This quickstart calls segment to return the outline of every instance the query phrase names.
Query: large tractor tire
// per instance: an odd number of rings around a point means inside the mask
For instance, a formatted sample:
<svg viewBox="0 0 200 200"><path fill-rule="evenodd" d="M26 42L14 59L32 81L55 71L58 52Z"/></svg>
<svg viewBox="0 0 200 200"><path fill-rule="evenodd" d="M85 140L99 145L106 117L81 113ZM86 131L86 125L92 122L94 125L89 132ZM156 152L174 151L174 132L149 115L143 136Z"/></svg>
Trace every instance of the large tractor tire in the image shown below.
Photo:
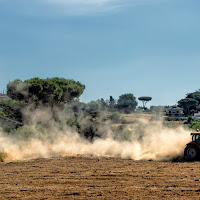
<svg viewBox="0 0 200 200"><path fill-rule="evenodd" d="M200 151L198 147L194 144L188 144L185 148L184 152L184 156L186 159L191 161L200 160Z"/></svg>

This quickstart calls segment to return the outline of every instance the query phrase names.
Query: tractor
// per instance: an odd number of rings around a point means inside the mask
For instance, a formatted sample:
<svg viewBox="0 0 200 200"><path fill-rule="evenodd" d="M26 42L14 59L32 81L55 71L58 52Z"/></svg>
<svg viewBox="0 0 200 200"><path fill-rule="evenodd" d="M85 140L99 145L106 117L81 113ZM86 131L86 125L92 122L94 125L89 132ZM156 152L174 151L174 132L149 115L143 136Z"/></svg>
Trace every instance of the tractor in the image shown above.
<svg viewBox="0 0 200 200"><path fill-rule="evenodd" d="M196 133L191 133L192 137L192 141L187 144L184 151L184 157L188 160L194 161L196 160L200 160L200 132L194 132Z"/></svg>

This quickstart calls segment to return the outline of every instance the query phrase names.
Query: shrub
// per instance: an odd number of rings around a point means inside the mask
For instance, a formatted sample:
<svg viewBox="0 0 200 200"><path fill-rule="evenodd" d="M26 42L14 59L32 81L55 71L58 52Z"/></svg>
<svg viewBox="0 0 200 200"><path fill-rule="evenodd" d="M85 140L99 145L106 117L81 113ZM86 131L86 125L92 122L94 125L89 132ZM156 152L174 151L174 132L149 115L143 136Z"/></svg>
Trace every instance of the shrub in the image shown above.
<svg viewBox="0 0 200 200"><path fill-rule="evenodd" d="M7 133L10 133L11 132L11 128L8 126L4 125L3 127L3 131Z"/></svg>
<svg viewBox="0 0 200 200"><path fill-rule="evenodd" d="M163 118L159 116L161 115L155 115L154 117L153 115L149 121L151 122L152 121L161 121L162 119Z"/></svg>
<svg viewBox="0 0 200 200"><path fill-rule="evenodd" d="M167 121L184 121L188 119L187 117L165 117L164 120Z"/></svg>
<svg viewBox="0 0 200 200"><path fill-rule="evenodd" d="M1 114L7 117L14 119L18 121L22 121L22 116L21 107L22 109L25 105L25 104L18 101L6 100L8 101L0 101L0 107L2 107L1 110Z"/></svg>
<svg viewBox="0 0 200 200"><path fill-rule="evenodd" d="M191 123L190 128L194 129L195 130L199 129L200 131L200 121L195 121Z"/></svg>
<svg viewBox="0 0 200 200"><path fill-rule="evenodd" d="M23 126L18 128L14 133L14 134L26 139L27 139L33 136L35 132L32 128L33 127L27 126L29 125L25 125Z"/></svg>
<svg viewBox="0 0 200 200"><path fill-rule="evenodd" d="M0 115L6 116L6 115L2 108L0 108Z"/></svg>
<svg viewBox="0 0 200 200"><path fill-rule="evenodd" d="M0 153L0 162L4 162L4 158L3 153Z"/></svg>
<svg viewBox="0 0 200 200"><path fill-rule="evenodd" d="M119 126L115 126L111 127L112 133L113 131L113 137L115 140L124 141L131 141L132 133L128 128L128 126L126 125L121 125Z"/></svg>
<svg viewBox="0 0 200 200"><path fill-rule="evenodd" d="M110 120L114 123L121 123L121 116L119 112L116 112L112 113L109 117Z"/></svg>

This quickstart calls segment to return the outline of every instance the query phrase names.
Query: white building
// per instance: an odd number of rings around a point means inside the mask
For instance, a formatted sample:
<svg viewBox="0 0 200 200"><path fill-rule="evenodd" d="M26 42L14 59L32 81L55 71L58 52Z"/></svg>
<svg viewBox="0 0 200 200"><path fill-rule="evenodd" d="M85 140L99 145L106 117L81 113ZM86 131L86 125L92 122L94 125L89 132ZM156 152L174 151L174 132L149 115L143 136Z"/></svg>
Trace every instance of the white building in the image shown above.
<svg viewBox="0 0 200 200"><path fill-rule="evenodd" d="M194 113L194 118L199 119L200 119L200 110L198 113Z"/></svg>
<svg viewBox="0 0 200 200"><path fill-rule="evenodd" d="M180 117L184 116L183 109L179 107L175 106L173 106L165 109L166 115L166 116L173 117Z"/></svg>

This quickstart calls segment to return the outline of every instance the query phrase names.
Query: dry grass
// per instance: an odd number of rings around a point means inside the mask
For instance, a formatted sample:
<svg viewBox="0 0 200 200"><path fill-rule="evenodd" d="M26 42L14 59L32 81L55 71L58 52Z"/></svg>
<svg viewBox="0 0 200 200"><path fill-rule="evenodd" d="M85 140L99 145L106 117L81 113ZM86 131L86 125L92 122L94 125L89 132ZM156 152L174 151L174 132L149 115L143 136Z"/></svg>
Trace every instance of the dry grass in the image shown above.
<svg viewBox="0 0 200 200"><path fill-rule="evenodd" d="M156 114L152 114L138 113L134 113L130 114L122 114L122 115L125 119L127 121L130 123L133 123L135 121L147 122Z"/></svg>

